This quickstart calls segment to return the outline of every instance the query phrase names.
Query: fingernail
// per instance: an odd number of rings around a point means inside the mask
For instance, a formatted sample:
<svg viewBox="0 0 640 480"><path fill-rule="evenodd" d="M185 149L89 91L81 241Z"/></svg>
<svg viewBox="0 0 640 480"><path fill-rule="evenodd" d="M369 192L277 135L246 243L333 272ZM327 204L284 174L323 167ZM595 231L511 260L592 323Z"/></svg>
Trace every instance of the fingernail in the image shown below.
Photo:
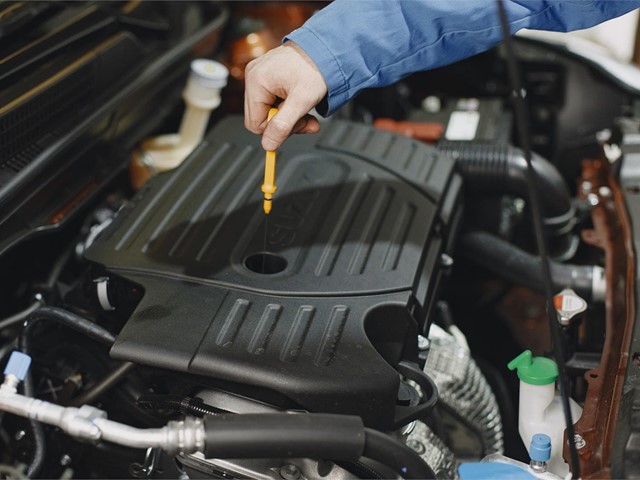
<svg viewBox="0 0 640 480"><path fill-rule="evenodd" d="M262 141L262 145L265 150L270 151L276 150L278 146L277 142L271 139L267 138L263 138Z"/></svg>

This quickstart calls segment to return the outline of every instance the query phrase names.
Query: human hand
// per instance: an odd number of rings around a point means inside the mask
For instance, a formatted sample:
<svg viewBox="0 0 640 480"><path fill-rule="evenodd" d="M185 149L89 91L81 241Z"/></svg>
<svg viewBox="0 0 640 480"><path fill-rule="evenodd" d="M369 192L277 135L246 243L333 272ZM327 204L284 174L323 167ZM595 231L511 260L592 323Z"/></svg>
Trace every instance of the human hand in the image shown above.
<svg viewBox="0 0 640 480"><path fill-rule="evenodd" d="M320 128L318 120L307 113L327 95L327 86L321 73L308 55L295 42L287 41L286 43L270 51L249 63L245 71L245 127L251 132L262 135L262 145L265 150L275 150L293 133L317 133ZM283 100L278 106L279 112L267 123L268 110L273 106L278 98Z"/></svg>

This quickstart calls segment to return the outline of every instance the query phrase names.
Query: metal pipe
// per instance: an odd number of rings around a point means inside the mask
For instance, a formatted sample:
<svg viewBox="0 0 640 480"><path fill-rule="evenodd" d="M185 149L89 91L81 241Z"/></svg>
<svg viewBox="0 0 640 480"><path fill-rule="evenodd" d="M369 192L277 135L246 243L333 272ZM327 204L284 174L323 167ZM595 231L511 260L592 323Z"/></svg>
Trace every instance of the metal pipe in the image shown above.
<svg viewBox="0 0 640 480"><path fill-rule="evenodd" d="M0 390L0 410L57 427L73 437L93 442L106 441L133 448L161 448L170 454L191 453L204 450L205 433L202 420L189 417L183 421L169 422L165 427L154 429L140 429L106 419L106 412L90 406L74 407L65 407L41 400L23 396L15 391L16 382L8 376Z"/></svg>
<svg viewBox="0 0 640 480"><path fill-rule="evenodd" d="M123 362L122 364L104 377L89 390L69 402L69 406L78 406L92 403L125 378L128 373L132 370L135 364L130 362Z"/></svg>

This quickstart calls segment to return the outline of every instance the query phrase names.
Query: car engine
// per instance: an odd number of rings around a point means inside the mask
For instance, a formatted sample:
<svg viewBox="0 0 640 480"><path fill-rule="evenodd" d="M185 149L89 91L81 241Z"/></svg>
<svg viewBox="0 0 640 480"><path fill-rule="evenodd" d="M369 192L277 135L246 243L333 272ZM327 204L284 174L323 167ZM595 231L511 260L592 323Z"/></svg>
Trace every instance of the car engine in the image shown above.
<svg viewBox="0 0 640 480"><path fill-rule="evenodd" d="M390 87L366 91L321 124L320 134L291 137L278 152L277 190L269 216L262 211L263 152L259 138L244 129L242 115L243 68L321 7L323 2L5 2L0 9L0 197L0 364L6 371L0 391L0 477L5 478L221 478L229 479L514 478L515 470L540 478L632 478L640 475L637 291L635 250L640 212L640 71L567 40L530 34L514 38L525 96L535 178L545 243L549 251L553 311L547 307L545 281L535 240L526 149L518 141L505 49L500 47L453 65L412 75Z"/></svg>

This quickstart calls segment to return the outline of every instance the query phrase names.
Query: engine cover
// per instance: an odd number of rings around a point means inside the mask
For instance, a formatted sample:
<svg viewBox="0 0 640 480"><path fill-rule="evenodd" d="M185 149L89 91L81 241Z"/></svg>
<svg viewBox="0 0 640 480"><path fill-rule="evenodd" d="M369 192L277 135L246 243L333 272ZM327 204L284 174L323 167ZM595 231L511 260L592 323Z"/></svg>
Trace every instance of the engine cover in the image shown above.
<svg viewBox="0 0 640 480"><path fill-rule="evenodd" d="M399 402L400 372L411 378L406 366L417 360L416 334L425 324L441 275L441 254L447 250L460 212L460 178L453 172L453 161L424 144L365 126L339 121L326 124L321 134L290 138L278 154L277 186L272 212L265 221L260 190L264 159L258 137L244 130L240 116L222 120L178 170L155 177L134 198L88 250L87 258L105 266L110 273L142 286L145 295L117 337L110 354L116 358L280 393L296 406L306 410L360 415L367 425L389 430L420 414L420 406Z"/></svg>

